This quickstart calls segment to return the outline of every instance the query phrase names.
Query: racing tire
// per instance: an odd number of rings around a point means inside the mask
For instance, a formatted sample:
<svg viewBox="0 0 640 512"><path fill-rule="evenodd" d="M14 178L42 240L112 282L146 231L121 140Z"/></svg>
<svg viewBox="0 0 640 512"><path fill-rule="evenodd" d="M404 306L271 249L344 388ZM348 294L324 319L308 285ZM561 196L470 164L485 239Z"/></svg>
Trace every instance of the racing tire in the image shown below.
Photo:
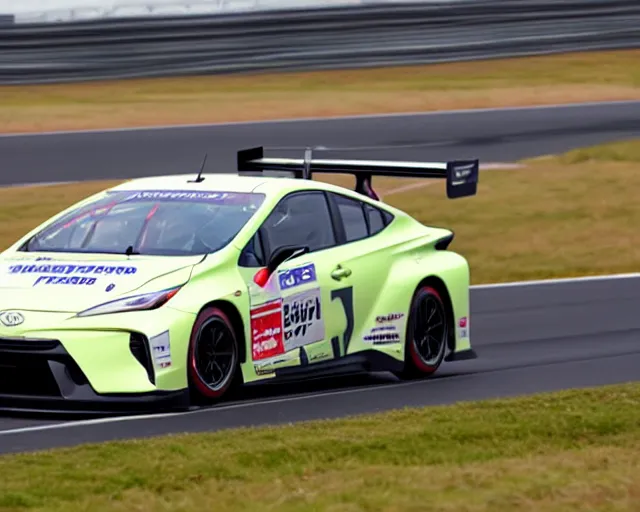
<svg viewBox="0 0 640 512"><path fill-rule="evenodd" d="M192 403L199 404L211 404L217 402L238 386L238 380L242 380L239 365L239 355L238 338L231 322L226 314L219 307L206 307L197 317L192 330L188 354L188 379Z"/></svg>
<svg viewBox="0 0 640 512"><path fill-rule="evenodd" d="M395 375L402 379L418 379L432 376L438 369L445 357L450 327L447 312L447 307L436 289L430 286L422 286L416 290L411 303L407 325L405 347L405 362L404 369Z"/></svg>

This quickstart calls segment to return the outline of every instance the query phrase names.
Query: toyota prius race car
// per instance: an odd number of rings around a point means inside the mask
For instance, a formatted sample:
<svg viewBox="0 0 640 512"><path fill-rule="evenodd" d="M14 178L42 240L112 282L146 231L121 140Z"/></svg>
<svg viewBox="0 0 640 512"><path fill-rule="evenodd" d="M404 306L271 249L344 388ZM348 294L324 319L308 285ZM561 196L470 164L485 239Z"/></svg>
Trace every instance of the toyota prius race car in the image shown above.
<svg viewBox="0 0 640 512"><path fill-rule="evenodd" d="M52 217L0 255L0 408L7 410L65 410L79 412L135 412L217 402L237 386L366 371L390 371L405 379L431 376L445 360L475 359L469 336L469 266L464 257L447 249L454 236L450 230L425 226L402 211L380 202L372 187L372 175L445 179L450 199L477 194L478 160L431 163L314 159L308 150L301 159L266 158L262 146L238 152L238 173L158 177L133 180L92 196ZM355 175L355 191L311 179L314 172Z"/></svg>

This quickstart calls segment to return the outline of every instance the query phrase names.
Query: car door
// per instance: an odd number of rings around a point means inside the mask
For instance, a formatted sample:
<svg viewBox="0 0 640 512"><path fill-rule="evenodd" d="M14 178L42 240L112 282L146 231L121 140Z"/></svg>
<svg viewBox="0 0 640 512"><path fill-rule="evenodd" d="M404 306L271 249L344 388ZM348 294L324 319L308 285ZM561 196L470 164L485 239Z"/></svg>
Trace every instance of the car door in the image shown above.
<svg viewBox="0 0 640 512"><path fill-rule="evenodd" d="M348 286L342 281L349 276L336 264L334 252L338 239L326 194L320 190L291 193L280 201L241 254L239 266L248 288L251 311L251 359L257 376L270 375L280 368L292 366L303 366L330 360L340 356L339 336L350 329L353 320ZM265 267L271 255L284 246L307 246L310 252L281 264L265 283L257 284L254 280L257 273Z"/></svg>
<svg viewBox="0 0 640 512"><path fill-rule="evenodd" d="M392 311L380 309L379 303L384 295L387 283L393 257L392 251L387 245L381 233L393 218L391 215L369 204L341 194L329 193L330 201L340 220L339 225L341 243L333 251L332 262L349 275L341 281L345 287L340 293L349 299L353 311L351 329L342 337L343 355L385 344L398 344L402 339L402 323L397 315L402 315L403 305ZM392 325L378 325L390 323L382 319L392 317L396 320ZM380 332L384 327L385 335L381 337ZM391 332L391 327L395 327L395 332ZM390 351L396 349L389 346Z"/></svg>

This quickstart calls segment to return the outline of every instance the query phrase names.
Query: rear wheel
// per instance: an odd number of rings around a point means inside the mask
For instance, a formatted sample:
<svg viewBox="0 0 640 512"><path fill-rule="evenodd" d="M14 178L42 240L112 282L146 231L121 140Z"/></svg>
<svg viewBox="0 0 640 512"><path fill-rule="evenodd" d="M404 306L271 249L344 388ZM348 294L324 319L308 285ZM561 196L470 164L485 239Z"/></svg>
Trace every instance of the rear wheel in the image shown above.
<svg viewBox="0 0 640 512"><path fill-rule="evenodd" d="M450 329L446 306L437 290L430 286L422 286L415 292L411 305L407 326L405 353L405 368L398 376L405 379L419 378L429 376L435 373L440 366L444 358Z"/></svg>
<svg viewBox="0 0 640 512"><path fill-rule="evenodd" d="M219 307L208 307L199 314L193 327L188 356L189 383L193 399L197 402L211 403L217 401L227 394L236 383L239 373L239 353L236 334L228 317Z"/></svg>

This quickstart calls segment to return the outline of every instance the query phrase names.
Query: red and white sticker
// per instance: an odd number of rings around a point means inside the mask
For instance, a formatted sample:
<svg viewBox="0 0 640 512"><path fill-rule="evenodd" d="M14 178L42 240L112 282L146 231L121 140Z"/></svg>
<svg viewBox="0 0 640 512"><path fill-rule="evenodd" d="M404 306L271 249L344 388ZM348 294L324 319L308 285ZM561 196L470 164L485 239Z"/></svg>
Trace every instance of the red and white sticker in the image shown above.
<svg viewBox="0 0 640 512"><path fill-rule="evenodd" d="M263 304L251 310L252 352L252 360L261 360L276 356L284 353L282 307L282 299L278 299L273 301Z"/></svg>
<svg viewBox="0 0 640 512"><path fill-rule="evenodd" d="M460 338L468 338L469 336L469 322L467 317L463 317L459 319L458 326L459 327L458 336Z"/></svg>

